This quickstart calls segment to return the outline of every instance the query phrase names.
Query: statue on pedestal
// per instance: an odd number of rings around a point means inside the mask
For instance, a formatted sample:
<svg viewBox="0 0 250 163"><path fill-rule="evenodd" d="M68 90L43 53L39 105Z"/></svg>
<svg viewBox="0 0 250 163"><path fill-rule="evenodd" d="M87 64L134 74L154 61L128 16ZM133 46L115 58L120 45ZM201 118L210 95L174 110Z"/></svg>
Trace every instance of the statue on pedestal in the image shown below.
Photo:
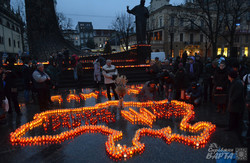
<svg viewBox="0 0 250 163"><path fill-rule="evenodd" d="M146 42L146 26L147 18L149 18L149 14L148 9L144 6L145 4L145 0L141 0L140 5L135 6L131 11L129 8L129 6L127 6L127 12L136 16L136 32L137 40L137 44L145 44Z"/></svg>

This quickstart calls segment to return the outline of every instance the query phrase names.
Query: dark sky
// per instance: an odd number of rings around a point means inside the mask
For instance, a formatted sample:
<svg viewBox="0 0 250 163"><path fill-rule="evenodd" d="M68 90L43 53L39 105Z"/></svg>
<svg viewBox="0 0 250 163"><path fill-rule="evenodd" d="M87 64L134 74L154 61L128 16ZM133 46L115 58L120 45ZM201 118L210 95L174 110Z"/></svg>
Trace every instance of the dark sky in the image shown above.
<svg viewBox="0 0 250 163"><path fill-rule="evenodd" d="M94 29L108 29L111 25L112 22L115 18L117 14L122 12L126 12L126 8L127 4L130 8L130 9L139 4L140 4L140 0L57 0L57 11L60 12L64 13L67 18L71 18L73 23L74 29L78 21L83 21L92 22ZM179 4L185 0L170 0L171 5L172 4ZM145 6L149 6L150 2L150 0L146 0L146 2Z"/></svg>

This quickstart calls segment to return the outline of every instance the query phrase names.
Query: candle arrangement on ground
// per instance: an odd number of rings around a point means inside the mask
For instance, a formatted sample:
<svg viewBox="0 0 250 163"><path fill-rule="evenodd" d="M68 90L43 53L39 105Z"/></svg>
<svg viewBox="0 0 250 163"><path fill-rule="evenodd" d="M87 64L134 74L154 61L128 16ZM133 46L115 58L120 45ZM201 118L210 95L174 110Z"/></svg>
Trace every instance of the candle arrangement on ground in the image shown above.
<svg viewBox="0 0 250 163"><path fill-rule="evenodd" d="M123 102L124 108L129 108L129 111L123 111L121 116L133 124L140 124L151 127L150 128L144 127L137 130L132 140L132 146L130 147L114 143L123 138L123 132L112 129L103 124L114 123L115 121L115 116L107 109L114 106L119 107L119 101L109 101L97 104L91 107L84 107L72 109L59 109L46 111L35 115L33 121L30 122L23 125L10 134L10 142L14 145L39 145L55 143L61 143L66 140L71 139L79 135L86 133L100 133L108 136L105 146L107 152L110 157L114 159L126 159L131 157L136 154L141 154L145 149L145 144L140 142L141 136L151 136L160 138L169 144L173 141L178 142L198 148L204 147L207 143L211 135L215 130L216 126L210 122L198 122L192 125L188 122L194 117L193 105L185 103L184 102L163 100L155 102L151 101L145 102L136 102L132 101L128 102ZM186 131L194 133L196 135L185 135L173 133L171 127L166 127L159 129L153 129L152 126L156 119L168 118L172 116L179 117L183 117L180 124L180 129ZM28 132L40 126L44 128L44 133L48 132L48 128L52 128L53 131L57 131L61 127L67 130L55 135L48 135L46 134L39 136L27 136ZM140 108L138 112L128 107L135 107Z"/></svg>
<svg viewBox="0 0 250 163"><path fill-rule="evenodd" d="M72 93L68 94L66 98L67 101L70 102L73 100L77 101L75 102L80 102L80 100L84 100L88 99L93 98L97 99L100 93L99 91L95 91L88 93L83 93L84 91L83 89L83 92L78 94ZM135 95L139 94L141 89L142 89L142 86L140 85L131 85L133 86L128 86L127 93L129 95L133 94ZM60 95L55 95L51 96L51 101L54 102L59 102L57 103L62 104L63 100L62 96ZM107 94L106 90L102 90L101 93L101 95L105 96L107 99ZM111 97L112 96L115 94L111 93ZM88 91L90 91L89 89Z"/></svg>

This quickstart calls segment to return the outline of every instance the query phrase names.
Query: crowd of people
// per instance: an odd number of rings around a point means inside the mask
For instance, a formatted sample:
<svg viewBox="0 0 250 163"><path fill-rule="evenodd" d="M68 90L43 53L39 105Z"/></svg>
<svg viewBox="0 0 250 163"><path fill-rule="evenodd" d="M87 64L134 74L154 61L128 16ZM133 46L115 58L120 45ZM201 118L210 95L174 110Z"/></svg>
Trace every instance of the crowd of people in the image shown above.
<svg viewBox="0 0 250 163"><path fill-rule="evenodd" d="M218 112L225 113L227 110L230 114L230 129L236 129L243 115L244 108L250 109L250 73L245 57L241 62L220 56L213 60L209 58L204 62L201 61L201 57L198 55L188 57L185 52L182 57L169 58L161 62L157 57L150 62L150 67L145 70L151 76L151 80L145 83L140 93L139 99L143 101L164 99L173 100L179 100L194 104L195 107L205 102L214 103ZM74 70L74 80L78 80L81 75L78 74L82 71L82 66L77 55L73 55L69 59L69 53L67 49L63 49L61 52L53 53L49 59L49 64L45 70L43 64L37 63L27 58L23 58L23 65L20 73L12 61L6 66L0 66L0 106L3 106L7 98L9 108L7 113L12 114L14 108L17 115L22 115L18 101L18 91L16 79L23 78L24 94L25 103L31 103L36 100L35 96L37 96L39 106L41 111L48 109L50 101L50 89L57 89L58 85L59 77L64 68L72 67ZM104 78L104 83L106 87L108 100L111 100L111 88L115 99L118 100L118 96L115 90L115 80L118 74L116 67L111 64L111 60L105 60L98 58L93 62L95 87L100 89L101 77L102 74ZM1 114L0 118L4 118L5 114Z"/></svg>
<svg viewBox="0 0 250 163"><path fill-rule="evenodd" d="M213 60L209 58L203 63L199 55L189 57L185 58L178 57L174 59L170 58L162 62L161 63L157 57L150 63L150 67L145 70L151 75L151 81L146 82L141 92L142 99L147 100L157 100L160 98L166 98L170 100L179 100L194 104L195 107L207 102L212 103L216 106L216 112L223 114L229 111L229 126L228 130L240 130L242 126L243 114L247 112L250 119L250 77L250 70L247 64L247 59L244 57L240 62L236 59L231 59L220 56Z"/></svg>

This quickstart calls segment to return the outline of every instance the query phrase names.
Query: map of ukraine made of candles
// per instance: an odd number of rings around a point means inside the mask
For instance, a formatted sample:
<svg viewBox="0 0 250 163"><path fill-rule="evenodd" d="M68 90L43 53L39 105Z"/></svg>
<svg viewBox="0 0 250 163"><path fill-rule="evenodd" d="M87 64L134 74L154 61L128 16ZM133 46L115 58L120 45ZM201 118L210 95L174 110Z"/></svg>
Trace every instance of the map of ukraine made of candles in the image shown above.
<svg viewBox="0 0 250 163"><path fill-rule="evenodd" d="M24 146L29 145L41 145L46 144L61 143L66 140L71 139L79 135L86 133L99 133L107 135L108 139L105 143L106 150L109 156L114 159L125 159L130 158L137 153L141 154L145 149L145 144L139 141L142 136L151 136L161 138L168 144L174 141L178 142L198 148L204 147L207 143L211 135L215 130L216 126L210 122L198 122L192 125L188 122L195 117L194 116L193 105L184 102L163 100L164 101L132 102L134 101L127 102L123 102L123 107L128 109L121 111L121 116L131 123L143 125L148 127L141 128L137 130L132 140L132 146L128 147L125 145L116 144L115 142L121 140L123 136L123 132L112 129L104 125L99 125L96 123L113 123L116 121L115 116L106 108L113 106L119 106L119 101L109 101L97 104L94 106L71 109L65 109L49 110L35 115L34 120L23 125L10 134L10 140L13 145L20 145ZM152 126L156 119L168 119L172 116L179 117L183 117L180 123L180 128L181 130L196 134L197 135L185 135L173 133L171 128L167 127L159 129L152 129ZM46 132L50 125L53 131L55 131L61 127L68 129L56 135L26 136L25 135L30 131L42 126ZM86 94L81 93L79 96L75 94L69 94L67 97L67 101L91 98L97 98L99 92L94 92ZM128 90L127 94L138 94L141 88L142 87L133 87ZM50 97L54 101L61 103L63 99L60 95ZM140 108L138 112L129 107L136 107Z"/></svg>

